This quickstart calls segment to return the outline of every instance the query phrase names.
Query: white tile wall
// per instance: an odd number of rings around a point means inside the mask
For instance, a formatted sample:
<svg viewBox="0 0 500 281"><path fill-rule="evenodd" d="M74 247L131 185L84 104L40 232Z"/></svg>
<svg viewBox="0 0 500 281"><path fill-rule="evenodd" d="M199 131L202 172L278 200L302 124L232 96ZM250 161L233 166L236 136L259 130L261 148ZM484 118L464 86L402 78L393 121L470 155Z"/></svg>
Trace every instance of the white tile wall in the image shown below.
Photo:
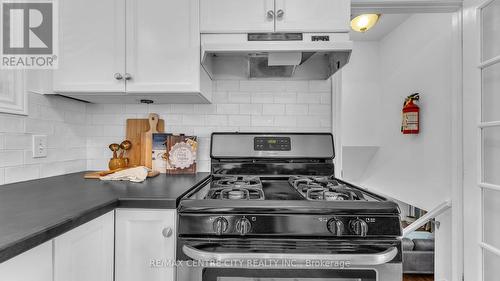
<svg viewBox="0 0 500 281"><path fill-rule="evenodd" d="M125 124L127 118L146 118L149 112L156 112L166 121L166 132L191 134L199 136L198 171L209 171L209 137L213 131L331 131L331 81L326 81L216 81L214 87L213 104L201 105L180 104L172 105L161 105L87 104L56 96L46 96L35 94L28 94L29 102L29 116L21 116L0 114L0 185L10 183L86 170L106 169L111 152L106 148L110 143L122 141L125 137ZM48 158L32 158L32 134L48 134Z"/></svg>
<svg viewBox="0 0 500 281"><path fill-rule="evenodd" d="M331 81L246 81L216 81L214 87L213 104L203 105L190 105L186 104L176 105L103 105L87 104L87 143L86 156L88 169L105 169L111 153L106 147L112 142L121 142L125 137L125 119L130 118L146 118L149 112L156 112L166 121L166 132L193 134L199 136L198 171L209 171L209 135L214 131L324 131L329 132L331 128Z"/></svg>
<svg viewBox="0 0 500 281"><path fill-rule="evenodd" d="M87 117L86 104L56 96L45 96L29 93L28 98L29 116L21 116L0 114L0 185L10 183L86 170L86 123ZM32 134L43 134L48 136L48 158L32 158Z"/></svg>

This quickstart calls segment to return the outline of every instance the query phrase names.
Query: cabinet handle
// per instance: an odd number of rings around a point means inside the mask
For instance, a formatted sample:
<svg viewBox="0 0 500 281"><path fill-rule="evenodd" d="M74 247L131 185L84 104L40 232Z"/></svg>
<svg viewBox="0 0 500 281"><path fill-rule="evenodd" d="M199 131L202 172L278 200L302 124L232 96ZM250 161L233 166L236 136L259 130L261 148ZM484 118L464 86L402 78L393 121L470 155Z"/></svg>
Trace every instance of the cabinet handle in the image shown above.
<svg viewBox="0 0 500 281"><path fill-rule="evenodd" d="M115 79L118 80L122 80L123 78L122 74L118 73L115 73L114 76Z"/></svg>
<svg viewBox="0 0 500 281"><path fill-rule="evenodd" d="M281 9L278 10L276 15L278 19L282 19L284 15L284 11Z"/></svg>
<svg viewBox="0 0 500 281"><path fill-rule="evenodd" d="M273 10L269 10L268 12L267 10L267 19L269 20L273 20L275 15L274 11Z"/></svg>
<svg viewBox="0 0 500 281"><path fill-rule="evenodd" d="M125 80L131 80L132 78L132 77L129 73L125 73Z"/></svg>
<svg viewBox="0 0 500 281"><path fill-rule="evenodd" d="M166 227L162 230L162 234L165 238L169 238L171 235L172 237L173 231L171 227Z"/></svg>

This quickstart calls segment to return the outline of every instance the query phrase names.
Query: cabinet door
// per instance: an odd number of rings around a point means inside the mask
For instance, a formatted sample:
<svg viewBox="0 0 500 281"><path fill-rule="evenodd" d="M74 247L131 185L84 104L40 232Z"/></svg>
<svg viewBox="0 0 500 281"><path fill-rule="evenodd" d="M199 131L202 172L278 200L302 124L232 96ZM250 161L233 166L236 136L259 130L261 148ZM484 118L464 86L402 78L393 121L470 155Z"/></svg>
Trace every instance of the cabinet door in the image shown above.
<svg viewBox="0 0 500 281"><path fill-rule="evenodd" d="M200 68L199 5L197 0L127 0L127 41L126 46L127 54L126 67L131 79L126 82L126 93L174 93L199 92Z"/></svg>
<svg viewBox="0 0 500 281"><path fill-rule="evenodd" d="M228 33L265 32L274 32L274 17L268 15L268 12L274 13L274 0L200 0L200 6L201 20L200 27L202 33Z"/></svg>
<svg viewBox="0 0 500 281"><path fill-rule="evenodd" d="M276 32L349 32L350 8L350 0L311 0L307 1L301 0L276 0Z"/></svg>
<svg viewBox="0 0 500 281"><path fill-rule="evenodd" d="M25 90L25 78L24 71L20 70L0 70L0 113L7 113L27 115L27 96Z"/></svg>
<svg viewBox="0 0 500 281"><path fill-rule="evenodd" d="M52 281L53 272L52 261L52 240L45 243L34 248L0 264L0 280L4 281Z"/></svg>
<svg viewBox="0 0 500 281"><path fill-rule="evenodd" d="M114 232L114 210L72 230L54 239L54 281L113 281Z"/></svg>
<svg viewBox="0 0 500 281"><path fill-rule="evenodd" d="M175 280L175 267L153 268L150 266L152 260L175 261L176 233L176 210L154 210L132 209L116 209L116 264L115 262L116 281L135 281L139 280L156 281L171 281Z"/></svg>
<svg viewBox="0 0 500 281"><path fill-rule="evenodd" d="M125 81L114 78L116 73L123 75L125 68L125 0L86 0L84 1L60 1L60 29L59 42L60 46L59 67L54 73L54 92L103 93L123 93L125 89Z"/></svg>

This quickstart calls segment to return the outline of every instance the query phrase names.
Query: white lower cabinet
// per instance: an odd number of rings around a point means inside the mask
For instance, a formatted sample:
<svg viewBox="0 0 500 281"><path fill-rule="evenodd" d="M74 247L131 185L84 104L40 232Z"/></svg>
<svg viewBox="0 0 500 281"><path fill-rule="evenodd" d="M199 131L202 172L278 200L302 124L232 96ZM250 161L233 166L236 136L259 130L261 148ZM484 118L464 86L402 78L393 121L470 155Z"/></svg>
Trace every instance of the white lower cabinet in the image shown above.
<svg viewBox="0 0 500 281"><path fill-rule="evenodd" d="M115 281L136 281L140 280L149 281L171 281L175 280L175 268L170 266L160 267L154 267L150 265L152 261L175 261L176 239L176 210L156 210L134 209L116 209L116 245L115 268Z"/></svg>
<svg viewBox="0 0 500 281"><path fill-rule="evenodd" d="M52 259L52 254L53 248L52 241L49 241L36 247L0 264L0 280L4 281L52 281L53 274Z"/></svg>
<svg viewBox="0 0 500 281"><path fill-rule="evenodd" d="M114 210L59 236L54 239L54 281L113 281L114 235Z"/></svg>

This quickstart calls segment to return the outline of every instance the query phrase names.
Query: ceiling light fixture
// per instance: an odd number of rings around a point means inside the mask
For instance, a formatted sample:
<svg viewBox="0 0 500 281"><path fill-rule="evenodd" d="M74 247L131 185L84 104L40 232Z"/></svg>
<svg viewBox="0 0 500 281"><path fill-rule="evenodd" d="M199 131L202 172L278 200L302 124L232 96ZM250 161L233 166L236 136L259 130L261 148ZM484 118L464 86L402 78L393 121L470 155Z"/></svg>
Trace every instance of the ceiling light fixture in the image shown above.
<svg viewBox="0 0 500 281"><path fill-rule="evenodd" d="M380 14L362 14L355 17L351 20L351 27L354 31L361 32L365 32L372 28L378 21L380 17Z"/></svg>

